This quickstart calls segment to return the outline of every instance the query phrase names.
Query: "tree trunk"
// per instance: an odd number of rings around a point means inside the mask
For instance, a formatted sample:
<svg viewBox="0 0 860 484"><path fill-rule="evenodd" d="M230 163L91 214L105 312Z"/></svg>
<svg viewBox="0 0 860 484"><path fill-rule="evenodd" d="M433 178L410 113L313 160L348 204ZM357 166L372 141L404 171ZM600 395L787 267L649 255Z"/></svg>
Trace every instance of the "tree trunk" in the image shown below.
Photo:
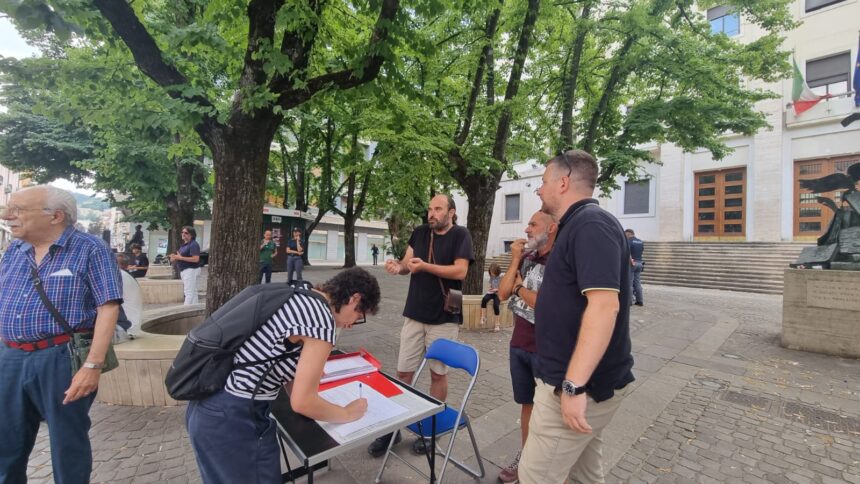
<svg viewBox="0 0 860 484"><path fill-rule="evenodd" d="M271 119L247 118L232 126L229 133L218 132L215 136L213 154L215 168L218 174L215 181L210 252L214 255L210 259L207 295L207 314L212 312L246 287L254 283L258 275L257 270L258 246L262 221L262 210L270 146L278 121ZM231 225L223 225L229 220Z"/></svg>
<svg viewBox="0 0 860 484"><path fill-rule="evenodd" d="M471 235L475 260L474 264L470 265L464 284L464 294L483 295L484 266L495 197L495 188L498 184L500 177L494 181L491 176L483 176L479 180L476 176L472 183L466 184L464 190L468 199L469 209L467 227Z"/></svg>

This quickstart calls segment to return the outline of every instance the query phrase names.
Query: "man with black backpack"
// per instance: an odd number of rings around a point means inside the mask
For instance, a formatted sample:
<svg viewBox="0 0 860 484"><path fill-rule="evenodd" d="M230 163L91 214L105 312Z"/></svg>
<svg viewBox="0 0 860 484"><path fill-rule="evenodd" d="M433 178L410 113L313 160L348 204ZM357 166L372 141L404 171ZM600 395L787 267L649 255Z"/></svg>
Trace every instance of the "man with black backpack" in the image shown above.
<svg viewBox="0 0 860 484"><path fill-rule="evenodd" d="M376 279L363 269L353 268L341 272L319 287L309 290L278 284L265 284L250 287L229 301L189 334L167 376L167 390L174 398L191 400L187 408L186 423L203 481L207 483L228 483L281 482L280 459L275 427L269 417L271 405L286 383L291 382L290 405L294 411L316 420L341 423L357 420L366 413L367 400L360 398L343 407L327 402L317 394L325 363L335 342L335 330L364 323L366 314L376 314L381 293Z"/></svg>

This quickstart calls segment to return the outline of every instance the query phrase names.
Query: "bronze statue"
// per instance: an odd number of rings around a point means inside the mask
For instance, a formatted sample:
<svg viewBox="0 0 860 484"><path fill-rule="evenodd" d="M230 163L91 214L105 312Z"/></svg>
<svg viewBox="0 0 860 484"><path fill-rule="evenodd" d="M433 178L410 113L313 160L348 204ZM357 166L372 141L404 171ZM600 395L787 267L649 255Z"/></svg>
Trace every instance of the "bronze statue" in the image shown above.
<svg viewBox="0 0 860 484"><path fill-rule="evenodd" d="M804 248L797 261L792 267L849 270L860 270L860 192L857 187L860 180L860 162L847 167L846 173L836 173L817 179L800 181L800 188L817 193L844 190L839 203L829 198L820 196L815 199L835 212L826 232L818 240L818 246Z"/></svg>

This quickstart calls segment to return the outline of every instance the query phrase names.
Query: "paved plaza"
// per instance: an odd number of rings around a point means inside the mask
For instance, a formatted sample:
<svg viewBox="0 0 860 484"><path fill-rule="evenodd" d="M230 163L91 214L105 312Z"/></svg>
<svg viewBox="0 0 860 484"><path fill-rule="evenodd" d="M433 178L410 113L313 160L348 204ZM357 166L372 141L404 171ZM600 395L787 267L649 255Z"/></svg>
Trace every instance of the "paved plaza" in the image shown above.
<svg viewBox="0 0 860 484"><path fill-rule="evenodd" d="M860 483L860 361L783 349L779 345L782 299L778 296L656 286L645 286L645 307L633 307L631 317L636 383L604 435L607 482L639 482ZM95 404L91 412L94 461L93 482L125 483L161 482L180 483L201 481L184 427L184 407L148 408ZM499 471L519 449L519 408L511 396L508 356L509 330L500 332L461 332L460 339L478 348L481 356L481 372L467 412L471 415L488 475L481 482L495 482ZM379 277L383 295L380 313L363 326L341 332L337 346L347 352L364 346L383 361L384 369L394 372L408 278L389 276L380 266L367 268ZM382 460L370 458L363 450L353 450L332 461L331 471L318 475L317 483L371 483ZM50 447L44 425L30 459L30 482L51 482ZM406 466L389 461L384 483L420 482ZM305 277L319 283L335 273L335 268L313 267L305 270ZM453 376L449 401L458 402L467 380ZM453 466L446 474L446 483L475 482ZM468 439L464 434L454 449L461 455L469 454ZM397 445L399 453L409 455L410 438ZM285 281L285 274L275 274L273 281ZM417 386L427 389L429 382L421 380Z"/></svg>

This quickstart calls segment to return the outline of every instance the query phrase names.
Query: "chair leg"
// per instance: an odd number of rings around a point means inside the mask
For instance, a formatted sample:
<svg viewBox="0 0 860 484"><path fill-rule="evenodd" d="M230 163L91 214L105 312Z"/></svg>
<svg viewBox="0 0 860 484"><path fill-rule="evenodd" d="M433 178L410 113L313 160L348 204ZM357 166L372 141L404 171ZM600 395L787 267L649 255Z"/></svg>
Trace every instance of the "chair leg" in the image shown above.
<svg viewBox="0 0 860 484"><path fill-rule="evenodd" d="M438 451L444 459L442 467L440 471L438 483L441 483L448 464L449 463L471 476L479 479L485 477L485 470L482 458L479 451L476 438L469 422L466 426L478 465L478 470L474 469L463 462L451 456L453 448L454 440L459 429L455 429L450 436L451 439L447 447L447 452Z"/></svg>
<svg viewBox="0 0 860 484"><path fill-rule="evenodd" d="M376 475L375 483L378 484L381 482L381 478L383 473L392 448L397 435L398 431L393 432L383 459L383 461L377 476Z"/></svg>
<svg viewBox="0 0 860 484"><path fill-rule="evenodd" d="M467 428L476 458L480 471L480 476L477 477L483 478L485 474L485 471L482 458L480 454L478 446L475 435L471 426L471 421L467 421Z"/></svg>

